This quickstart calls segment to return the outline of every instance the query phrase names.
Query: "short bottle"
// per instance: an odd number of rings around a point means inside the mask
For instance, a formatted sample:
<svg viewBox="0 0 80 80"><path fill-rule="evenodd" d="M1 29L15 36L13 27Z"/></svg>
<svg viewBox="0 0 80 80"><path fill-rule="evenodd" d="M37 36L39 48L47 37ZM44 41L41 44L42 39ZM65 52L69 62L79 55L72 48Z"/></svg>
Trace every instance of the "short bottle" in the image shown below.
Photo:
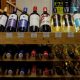
<svg viewBox="0 0 80 80"><path fill-rule="evenodd" d="M40 25L40 31L43 32L51 32L50 19L50 15L47 11L47 7L44 7L43 10L43 15L42 13L41 18L40 22L41 20Z"/></svg>
<svg viewBox="0 0 80 80"><path fill-rule="evenodd" d="M17 14L17 9L15 8L12 13L13 14L9 14L11 15L9 16L6 28L7 33L8 32L16 32L17 26L18 15Z"/></svg>
<svg viewBox="0 0 80 80"><path fill-rule="evenodd" d="M40 22L40 16L37 11L37 6L34 6L33 9L33 13L31 13L29 18L30 22L29 20L30 23L29 30L31 32L39 32Z"/></svg>
<svg viewBox="0 0 80 80"><path fill-rule="evenodd" d="M27 32L28 31L29 21L29 17L27 13L27 8L24 8L22 14L20 16L18 23L18 27L17 28L19 32Z"/></svg>
<svg viewBox="0 0 80 80"><path fill-rule="evenodd" d="M3 12L0 16L0 32L4 32L5 31L8 18L7 12L7 8L6 6Z"/></svg>

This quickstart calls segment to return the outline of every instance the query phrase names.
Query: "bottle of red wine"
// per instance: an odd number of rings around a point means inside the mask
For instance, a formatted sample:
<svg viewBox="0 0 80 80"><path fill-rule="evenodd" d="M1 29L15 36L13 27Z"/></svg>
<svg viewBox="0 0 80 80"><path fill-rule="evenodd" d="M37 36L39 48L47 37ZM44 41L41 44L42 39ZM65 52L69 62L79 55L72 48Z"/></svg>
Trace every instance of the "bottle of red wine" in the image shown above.
<svg viewBox="0 0 80 80"><path fill-rule="evenodd" d="M40 20L40 16L37 12L37 6L34 6L33 9L33 13L31 13L30 18L30 24L29 31L32 32L39 32Z"/></svg>
<svg viewBox="0 0 80 80"><path fill-rule="evenodd" d="M43 10L43 14L41 16L41 24L40 31L43 32L51 32L50 21L50 14L48 14L47 9L47 7L44 7Z"/></svg>
<svg viewBox="0 0 80 80"><path fill-rule="evenodd" d="M17 13L17 9L15 8L13 11L13 12L9 17L6 28L7 33L8 32L16 32L17 25L18 15L15 13Z"/></svg>
<svg viewBox="0 0 80 80"><path fill-rule="evenodd" d="M0 14L0 32L4 32L5 30L6 24L8 19L7 12L7 8L6 6L3 12L1 16Z"/></svg>
<svg viewBox="0 0 80 80"><path fill-rule="evenodd" d="M20 32L24 32L28 31L29 20L28 19L27 8L24 8L22 14L20 16L18 23L18 31Z"/></svg>

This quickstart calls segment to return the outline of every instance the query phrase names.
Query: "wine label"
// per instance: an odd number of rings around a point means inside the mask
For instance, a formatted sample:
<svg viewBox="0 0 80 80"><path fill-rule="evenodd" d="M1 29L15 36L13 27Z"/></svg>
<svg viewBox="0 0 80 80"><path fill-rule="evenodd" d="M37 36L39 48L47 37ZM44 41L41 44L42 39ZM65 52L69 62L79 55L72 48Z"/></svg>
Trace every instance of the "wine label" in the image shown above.
<svg viewBox="0 0 80 80"><path fill-rule="evenodd" d="M20 27L28 27L28 16L24 14L25 15L21 15L20 18L18 25Z"/></svg>
<svg viewBox="0 0 80 80"><path fill-rule="evenodd" d="M78 27L80 27L80 14L76 14L72 17L74 17L75 26Z"/></svg>
<svg viewBox="0 0 80 80"><path fill-rule="evenodd" d="M36 14L34 14L30 16L30 26L35 26L39 27L40 21L40 17Z"/></svg>
<svg viewBox="0 0 80 80"><path fill-rule="evenodd" d="M49 25L50 27L50 15L44 14L41 16L41 26L45 25Z"/></svg>
<svg viewBox="0 0 80 80"><path fill-rule="evenodd" d="M0 20L0 25L3 25L5 27L7 20L7 16L3 15L1 15Z"/></svg>
<svg viewBox="0 0 80 80"><path fill-rule="evenodd" d="M15 14L11 14L9 17L7 25L8 28L8 26L11 27L16 27L17 17L17 15Z"/></svg>

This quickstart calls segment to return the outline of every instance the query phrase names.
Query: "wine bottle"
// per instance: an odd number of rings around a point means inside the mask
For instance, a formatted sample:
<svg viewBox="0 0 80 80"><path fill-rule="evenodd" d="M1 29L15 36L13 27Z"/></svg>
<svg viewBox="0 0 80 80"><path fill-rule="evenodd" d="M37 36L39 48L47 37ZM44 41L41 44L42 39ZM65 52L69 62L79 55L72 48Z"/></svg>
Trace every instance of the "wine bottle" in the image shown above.
<svg viewBox="0 0 80 80"><path fill-rule="evenodd" d="M40 22L40 16L37 12L37 6L34 6L33 9L33 13L31 13L29 18L30 22L29 31L32 32L39 32Z"/></svg>
<svg viewBox="0 0 80 80"><path fill-rule="evenodd" d="M17 26L18 15L17 14L17 9L15 8L12 13L13 14L10 14L7 24L6 29L7 32L16 32Z"/></svg>
<svg viewBox="0 0 80 80"><path fill-rule="evenodd" d="M7 13L7 8L6 6L3 12L0 16L0 32L4 32L5 30L8 18Z"/></svg>
<svg viewBox="0 0 80 80"><path fill-rule="evenodd" d="M57 45L55 48L55 53L57 58L62 59L63 59L63 54L64 54L62 46Z"/></svg>
<svg viewBox="0 0 80 80"><path fill-rule="evenodd" d="M71 46L68 46L67 52L70 58L75 59L76 59L76 56L75 47Z"/></svg>
<svg viewBox="0 0 80 80"><path fill-rule="evenodd" d="M27 8L24 8L22 14L20 16L18 23L18 31L20 32L24 32L28 31L29 21L29 17L27 13Z"/></svg>
<svg viewBox="0 0 80 80"><path fill-rule="evenodd" d="M42 13L41 18L40 22L41 20L40 31L43 32L51 32L50 19L50 14L48 14L47 9L47 7L44 7L43 10L43 15Z"/></svg>
<svg viewBox="0 0 80 80"><path fill-rule="evenodd" d="M61 15L57 13L57 9L55 8L53 8L53 14L51 18L51 27L53 32L57 32L61 31Z"/></svg>

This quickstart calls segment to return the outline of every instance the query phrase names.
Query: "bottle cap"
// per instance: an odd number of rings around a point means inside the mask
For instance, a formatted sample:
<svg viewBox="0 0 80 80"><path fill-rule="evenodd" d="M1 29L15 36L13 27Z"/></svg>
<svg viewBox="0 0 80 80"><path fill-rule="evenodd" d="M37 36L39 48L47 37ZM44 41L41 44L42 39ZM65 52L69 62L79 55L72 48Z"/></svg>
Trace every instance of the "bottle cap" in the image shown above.
<svg viewBox="0 0 80 80"><path fill-rule="evenodd" d="M33 9L33 11L37 11L37 6L34 6Z"/></svg>
<svg viewBox="0 0 80 80"><path fill-rule="evenodd" d="M47 11L47 7L44 7L43 10L44 11L46 12Z"/></svg>
<svg viewBox="0 0 80 80"><path fill-rule="evenodd" d="M46 51L44 51L44 55L47 56L48 56L48 52Z"/></svg>
<svg viewBox="0 0 80 80"><path fill-rule="evenodd" d="M36 51L34 50L33 49L31 53L33 57L34 56L36 55Z"/></svg>
<svg viewBox="0 0 80 80"><path fill-rule="evenodd" d="M27 12L28 9L25 7L23 8L23 12Z"/></svg>

